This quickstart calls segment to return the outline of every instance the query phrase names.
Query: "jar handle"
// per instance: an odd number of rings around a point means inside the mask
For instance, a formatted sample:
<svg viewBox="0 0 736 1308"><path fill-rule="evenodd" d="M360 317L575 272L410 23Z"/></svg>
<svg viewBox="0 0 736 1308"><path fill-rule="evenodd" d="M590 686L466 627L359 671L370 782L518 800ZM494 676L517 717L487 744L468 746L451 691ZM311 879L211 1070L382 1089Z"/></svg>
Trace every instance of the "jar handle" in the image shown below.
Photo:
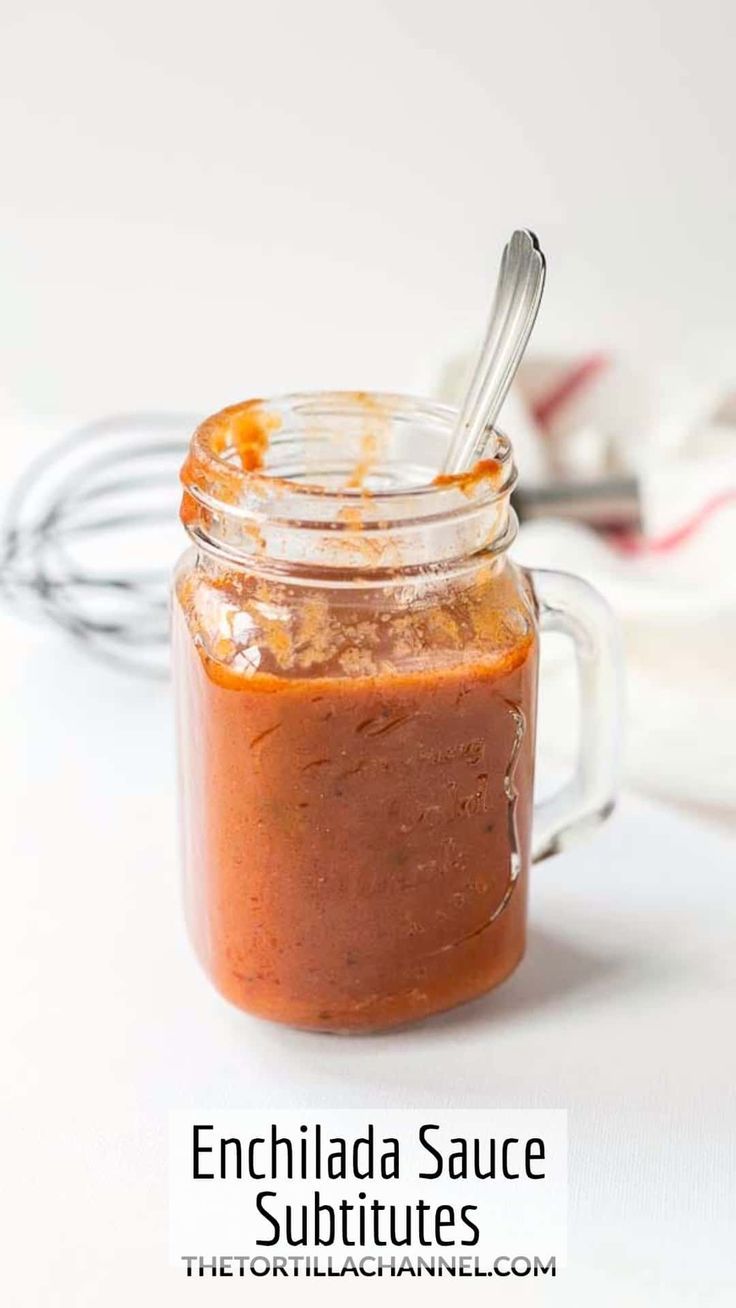
<svg viewBox="0 0 736 1308"><path fill-rule="evenodd" d="M535 805L531 859L535 862L557 852L578 835L605 819L614 807L619 778L623 708L623 658L619 629L611 609L601 595L582 579L562 572L532 569L530 575L539 610L540 630L562 632L571 638L575 648L580 700L580 721L578 758L572 779L553 795Z"/></svg>

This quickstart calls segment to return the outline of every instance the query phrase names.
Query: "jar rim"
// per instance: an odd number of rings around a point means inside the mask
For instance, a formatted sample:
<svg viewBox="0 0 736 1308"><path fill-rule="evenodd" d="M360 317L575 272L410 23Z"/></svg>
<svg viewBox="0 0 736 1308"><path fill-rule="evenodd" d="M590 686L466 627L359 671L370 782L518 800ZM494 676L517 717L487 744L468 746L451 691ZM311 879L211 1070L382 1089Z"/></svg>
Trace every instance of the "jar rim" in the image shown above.
<svg viewBox="0 0 736 1308"><path fill-rule="evenodd" d="M238 529L244 534L244 553L254 554L253 539L258 536L263 554L263 532L280 529L292 533L361 539L356 551L367 564L381 541L397 542L421 531L451 531L458 534L458 553L506 549L514 535L515 522L508 501L517 479L511 443L499 429L489 428L488 443L494 453L466 474L432 477L432 465L439 474L457 410L434 400L385 392L320 391L292 393L266 400L255 399L232 405L207 418L194 432L181 476L183 486L182 521L193 538L234 551ZM431 449L431 463L412 462L404 449L413 443L421 457ZM362 476L353 475L368 445L372 453ZM446 558L449 541L439 551Z"/></svg>

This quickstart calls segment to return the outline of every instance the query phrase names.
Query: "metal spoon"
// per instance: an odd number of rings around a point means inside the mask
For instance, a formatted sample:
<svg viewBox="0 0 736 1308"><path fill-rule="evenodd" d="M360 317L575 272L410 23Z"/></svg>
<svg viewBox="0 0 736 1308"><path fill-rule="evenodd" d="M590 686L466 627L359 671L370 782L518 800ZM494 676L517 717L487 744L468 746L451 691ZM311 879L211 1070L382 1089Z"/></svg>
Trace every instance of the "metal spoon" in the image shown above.
<svg viewBox="0 0 736 1308"><path fill-rule="evenodd" d="M494 302L482 347L463 401L442 471L453 474L466 472L483 455L490 431L500 410L522 358L537 316L545 280L546 262L536 237L529 229L516 229L504 249Z"/></svg>

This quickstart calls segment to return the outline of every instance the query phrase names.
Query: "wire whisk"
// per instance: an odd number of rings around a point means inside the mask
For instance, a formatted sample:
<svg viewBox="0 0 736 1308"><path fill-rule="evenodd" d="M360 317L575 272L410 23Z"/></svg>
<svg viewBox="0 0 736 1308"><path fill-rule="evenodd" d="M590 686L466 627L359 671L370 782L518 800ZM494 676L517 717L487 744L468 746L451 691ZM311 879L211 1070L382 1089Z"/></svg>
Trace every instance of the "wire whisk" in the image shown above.
<svg viewBox="0 0 736 1308"><path fill-rule="evenodd" d="M178 475L191 433L199 420L195 415L171 412L130 414L105 418L75 430L31 463L12 491L0 533L0 595L19 610L54 621L94 655L134 671L160 677L168 670L168 590L171 568L183 544L177 515L180 495Z"/></svg>

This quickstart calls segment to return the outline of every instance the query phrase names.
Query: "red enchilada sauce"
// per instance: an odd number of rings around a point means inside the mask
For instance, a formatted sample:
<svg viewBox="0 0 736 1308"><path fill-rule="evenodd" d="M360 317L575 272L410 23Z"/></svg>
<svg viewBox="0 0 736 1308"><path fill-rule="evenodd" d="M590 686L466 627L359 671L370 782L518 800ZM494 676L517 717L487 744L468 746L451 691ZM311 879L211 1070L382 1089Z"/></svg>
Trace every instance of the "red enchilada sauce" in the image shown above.
<svg viewBox="0 0 736 1308"><path fill-rule="evenodd" d="M437 578L409 610L390 592L297 587L186 555L178 575L174 621L182 717L183 803L188 919L197 954L220 992L240 1007L267 1018L313 1029L356 1032L407 1022L482 994L507 976L523 954L532 795L537 652L533 601L523 575L503 560L482 564L470 576L450 582Z"/></svg>

